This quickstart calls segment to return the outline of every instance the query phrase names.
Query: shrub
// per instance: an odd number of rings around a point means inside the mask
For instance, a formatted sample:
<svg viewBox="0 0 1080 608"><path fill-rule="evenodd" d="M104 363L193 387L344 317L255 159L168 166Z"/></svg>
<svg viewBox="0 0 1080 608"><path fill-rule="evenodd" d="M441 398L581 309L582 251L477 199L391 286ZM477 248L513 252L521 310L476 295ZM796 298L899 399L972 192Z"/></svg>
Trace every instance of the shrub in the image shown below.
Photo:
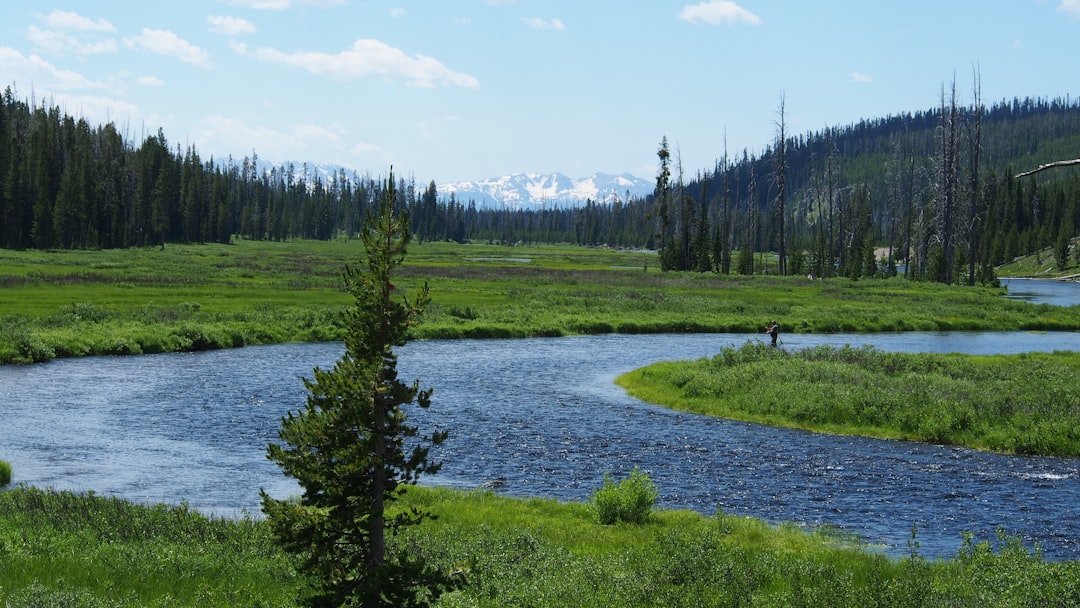
<svg viewBox="0 0 1080 608"><path fill-rule="evenodd" d="M591 505L598 515L601 524L610 525L620 521L635 524L643 523L648 517L659 495L657 487L648 475L635 467L628 478L618 482L605 473L603 486L594 493L591 499Z"/></svg>
<svg viewBox="0 0 1080 608"><path fill-rule="evenodd" d="M12 475L12 469L10 464L6 461L0 460L0 486L8 485L10 483Z"/></svg>

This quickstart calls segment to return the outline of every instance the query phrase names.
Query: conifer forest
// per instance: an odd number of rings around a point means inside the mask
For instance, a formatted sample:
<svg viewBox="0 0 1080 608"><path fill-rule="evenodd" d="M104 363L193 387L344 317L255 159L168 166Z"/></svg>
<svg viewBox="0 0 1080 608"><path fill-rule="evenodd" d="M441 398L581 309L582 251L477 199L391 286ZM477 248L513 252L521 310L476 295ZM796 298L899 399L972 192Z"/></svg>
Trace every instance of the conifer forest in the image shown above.
<svg viewBox="0 0 1080 608"><path fill-rule="evenodd" d="M900 274L914 279L966 284L993 282L994 267L1020 256L1049 249L1047 263L1065 267L1080 223L1080 165L1065 163L1040 171L1039 166L1080 157L1080 103L1073 99L1016 99L984 105L976 92L974 103L960 103L954 85L933 109L872 119L798 135L787 132L781 102L775 138L759 155L743 150L731 156L719 141L714 167L685 173L675 145L658 133L656 189L647 197L617 197L613 203L498 210L440 194L435 184L399 178L396 204L407 213L416 239L508 243L572 243L588 246L656 249L664 270L861 277ZM256 153L242 159L203 158L195 148L172 144L163 131L135 138L115 124L93 125L56 107L22 100L8 87L0 99L0 247L10 249L96 249L165 246L170 243L227 243L234 239L272 240L354 238L381 195L381 177L342 171L330 176L292 165L260 171Z"/></svg>

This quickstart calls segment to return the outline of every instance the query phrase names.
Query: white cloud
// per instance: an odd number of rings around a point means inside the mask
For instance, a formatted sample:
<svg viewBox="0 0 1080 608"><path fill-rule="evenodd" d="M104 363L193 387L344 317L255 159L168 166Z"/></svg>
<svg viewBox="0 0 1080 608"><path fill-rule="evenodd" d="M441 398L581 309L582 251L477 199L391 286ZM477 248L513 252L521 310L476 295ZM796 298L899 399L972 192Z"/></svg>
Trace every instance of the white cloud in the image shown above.
<svg viewBox="0 0 1080 608"><path fill-rule="evenodd" d="M853 71L848 73L849 78L854 82L859 83L871 83L875 81L872 76L862 73Z"/></svg>
<svg viewBox="0 0 1080 608"><path fill-rule="evenodd" d="M0 47L0 71L9 81L28 83L32 83L35 88L64 91L71 90L104 88L104 84L87 78L76 72L60 69L36 55L25 56L17 50L7 47Z"/></svg>
<svg viewBox="0 0 1080 608"><path fill-rule="evenodd" d="M348 0L228 0L228 4L258 10L283 10L303 5L321 7L328 7L346 4Z"/></svg>
<svg viewBox="0 0 1080 608"><path fill-rule="evenodd" d="M1080 18L1080 0L1061 0L1058 10L1067 14L1075 18Z"/></svg>
<svg viewBox="0 0 1080 608"><path fill-rule="evenodd" d="M203 150L215 150L214 155L232 155L237 159L255 152L261 158L278 162L296 158L318 163L326 162L355 167L379 167L391 164L391 155L377 145L366 143L353 143L344 141L345 128L337 124L324 125L298 124L285 129L278 129L255 125L221 115L212 115L201 121L191 138Z"/></svg>
<svg viewBox="0 0 1080 608"><path fill-rule="evenodd" d="M333 125L329 127L308 124L310 125L298 125L292 128L292 134L308 142L316 142L333 144L337 145L342 143L341 136L345 129L339 125Z"/></svg>
<svg viewBox="0 0 1080 608"><path fill-rule="evenodd" d="M82 55L116 52L117 44L113 38L97 41L84 41L77 37L66 32L57 30L44 30L31 25L27 32L27 38L38 48L57 53L72 52Z"/></svg>
<svg viewBox="0 0 1080 608"><path fill-rule="evenodd" d="M401 50L374 39L358 39L350 49L335 54L313 51L302 51L287 53L272 48L248 49L245 45L237 44L232 46L236 52L270 62L286 64L317 75L327 75L340 79L359 78L375 74L401 76L409 80L412 86L428 88L438 86L455 86L473 89L479 85L477 79L467 74L453 71L434 58L421 55L410 56Z"/></svg>
<svg viewBox="0 0 1080 608"><path fill-rule="evenodd" d="M402 7L394 7L389 10L389 15L393 17L403 17L406 13L406 9Z"/></svg>
<svg viewBox="0 0 1080 608"><path fill-rule="evenodd" d="M54 53L62 53L71 52L82 55L97 54L117 51L117 42L111 38L100 39L100 35L116 32L115 27L105 19L93 20L70 11L55 10L41 18L47 27L43 29L32 25L28 27L27 36L36 47Z"/></svg>
<svg viewBox="0 0 1080 608"><path fill-rule="evenodd" d="M530 27L537 29L551 29L560 31L565 30L565 25L559 19L555 19L545 20L547 19L532 17L534 18L523 18L523 21Z"/></svg>
<svg viewBox="0 0 1080 608"><path fill-rule="evenodd" d="M208 16L207 21L210 27L210 32L231 35L252 34L257 30L254 24L244 19L230 16Z"/></svg>
<svg viewBox="0 0 1080 608"><path fill-rule="evenodd" d="M115 27L108 21L104 19L93 20L70 11L54 10L44 18L46 25L51 28L89 32L116 32Z"/></svg>
<svg viewBox="0 0 1080 608"><path fill-rule="evenodd" d="M159 78L151 76L142 76L137 79L138 84L142 86L155 87L159 87L164 86L164 81Z"/></svg>
<svg viewBox="0 0 1080 608"><path fill-rule="evenodd" d="M226 150L233 154L245 154L253 150L262 157L270 159L281 159L290 158L294 155L302 157L308 155L308 146L304 139L275 129L250 125L221 115L215 115L203 120L191 138L198 143L200 148L212 150Z"/></svg>
<svg viewBox="0 0 1080 608"><path fill-rule="evenodd" d="M175 58L181 61L203 67L210 67L209 54L200 48L184 40L171 31L144 28L141 34L130 38L125 38L125 42L132 48L142 51L154 53Z"/></svg>
<svg viewBox="0 0 1080 608"><path fill-rule="evenodd" d="M743 22L755 25L761 23L760 17L729 0L710 0L699 4L685 6L679 14L679 18L690 23L705 23L710 25L731 24Z"/></svg>

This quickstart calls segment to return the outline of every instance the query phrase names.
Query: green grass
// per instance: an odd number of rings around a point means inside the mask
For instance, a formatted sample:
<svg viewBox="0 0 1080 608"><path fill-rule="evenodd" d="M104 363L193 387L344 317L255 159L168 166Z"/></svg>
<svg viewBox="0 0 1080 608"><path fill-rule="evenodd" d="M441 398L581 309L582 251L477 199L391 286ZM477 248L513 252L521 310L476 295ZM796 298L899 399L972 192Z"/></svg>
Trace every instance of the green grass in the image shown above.
<svg viewBox="0 0 1080 608"><path fill-rule="evenodd" d="M654 253L554 245L525 247L440 243L413 244L396 283L407 294L427 282L432 290L432 302L415 338L520 337L604 333L759 332L766 321L778 318L782 331L808 333L979 330L1080 330L1080 308L1037 305L1005 299L1000 289L907 282L900 279L852 281L843 278L812 282L800 277L742 276L659 272ZM0 364L102 354L132 354L213 349L268 343L342 340L340 317L349 302L340 280L344 264L356 262L361 251L359 241L291 241L279 243L239 241L231 245L179 245L160 248L97 251L0 251Z"/></svg>
<svg viewBox="0 0 1080 608"><path fill-rule="evenodd" d="M119 499L19 487L0 493L0 606L290 606L300 583L287 556L272 543L268 528L256 519L210 519L183 506L169 507L162 505L139 506Z"/></svg>
<svg viewBox="0 0 1080 608"><path fill-rule="evenodd" d="M10 484L12 477L12 469L11 464L5 461L0 460L0 486L4 486Z"/></svg>
<svg viewBox="0 0 1080 608"><path fill-rule="evenodd" d="M437 567L465 571L467 587L445 596L435 605L443 607L780 606L828 607L1071 606L1080 601L1080 562L1049 563L1013 538L981 539L963 538L956 558L930 561L920 556L914 543L908 557L893 560L830 530L805 530L793 525L770 526L758 520L719 513L711 517L680 510L657 510L642 524L601 525L590 505L541 499L511 499L483 491L411 487L404 500L434 512L439 517L390 540L397 549L422 553ZM140 505L98 496L18 488L0 493L0 605L16 608L35 606L111 607L148 606L291 606L302 586L288 557L270 542L269 530L262 520L208 518L181 506Z"/></svg>
<svg viewBox="0 0 1080 608"><path fill-rule="evenodd" d="M740 348L725 348L713 358L654 364L623 375L615 381L640 399L679 409L708 415L825 432L895 438L959 445L1011 453L1080 457L1080 383L1075 382L1080 369L1080 353L1064 352L992 356L890 353L869 349L820 347L792 352L749 342Z"/></svg>

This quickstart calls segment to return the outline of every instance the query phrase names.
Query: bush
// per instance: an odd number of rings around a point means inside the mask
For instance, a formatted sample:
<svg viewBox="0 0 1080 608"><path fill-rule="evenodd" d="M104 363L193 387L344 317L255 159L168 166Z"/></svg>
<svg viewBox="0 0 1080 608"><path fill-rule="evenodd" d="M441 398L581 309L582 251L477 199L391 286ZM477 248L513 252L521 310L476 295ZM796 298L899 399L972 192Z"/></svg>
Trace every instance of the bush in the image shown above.
<svg viewBox="0 0 1080 608"><path fill-rule="evenodd" d="M648 475L635 467L627 479L617 482L609 475L605 474L603 486L594 493L591 499L591 505L598 515L601 524L610 525L620 521L635 524L643 523L648 517L659 495L657 487Z"/></svg>
<svg viewBox="0 0 1080 608"><path fill-rule="evenodd" d="M6 485L10 483L12 475L12 470L11 466L8 462L0 460L0 486Z"/></svg>

